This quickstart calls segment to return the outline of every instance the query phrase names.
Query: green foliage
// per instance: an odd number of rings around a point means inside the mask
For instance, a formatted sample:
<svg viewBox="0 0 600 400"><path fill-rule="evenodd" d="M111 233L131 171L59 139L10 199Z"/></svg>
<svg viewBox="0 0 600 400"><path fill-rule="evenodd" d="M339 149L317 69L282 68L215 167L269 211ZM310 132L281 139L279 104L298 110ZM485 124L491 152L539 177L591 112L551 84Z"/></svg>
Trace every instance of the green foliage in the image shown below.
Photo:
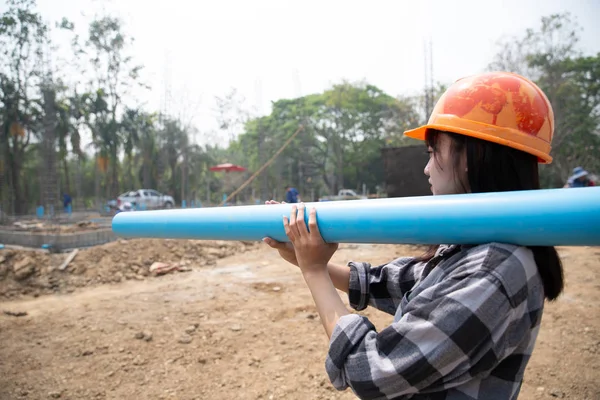
<svg viewBox="0 0 600 400"><path fill-rule="evenodd" d="M27 162L28 148L32 139L32 134L40 129L40 119L42 112L40 108L40 99L34 97L39 95L43 77L42 63L43 47L47 41L47 28L39 14L35 12L35 0L8 0L6 9L0 16L0 192L0 207L13 213L22 213L26 211L24 168Z"/></svg>
<svg viewBox="0 0 600 400"><path fill-rule="evenodd" d="M300 125L304 126L302 133L295 138L263 176L263 180L254 181L254 188L263 200L275 192L281 194L285 184L293 184L308 198L310 193L327 194L346 188L362 189L362 185L366 184L372 192L383 183L383 168L380 152L383 146L400 143L404 130L418 125L418 115L412 103L405 99L396 99L371 84L343 82L320 94L314 94L295 99L274 102L270 116L251 119L246 123L245 130L229 147L231 157L237 161L246 161L252 170L260 168L270 155L275 153ZM241 153L245 155L244 159L240 158Z"/></svg>
<svg viewBox="0 0 600 400"><path fill-rule="evenodd" d="M216 204L268 161L301 125L302 130L265 171L236 197L245 203L272 198L283 199L285 185L296 186L304 199L312 200L347 187L361 192L364 185L371 194L382 189L384 177L381 149L422 143L404 136L404 132L426 122L424 95L394 97L368 82L340 82L322 92L273 102L269 115L252 115L235 89L216 99L218 131L212 142L202 146L195 143L196 129L183 119L146 110L137 103L124 102L134 85L145 87L142 77L143 67L136 64L129 54L133 39L128 36L120 19L107 15L94 19L81 39L73 23L64 18L53 26L72 36L72 63L87 80L65 84L66 79L54 64L48 26L37 12L35 0L8 0L6 9L0 15L0 177L0 207L10 213L32 212L42 199L43 160L49 156L44 139L54 137L50 151L56 157L59 189L72 193L76 206L97 207L126 190L152 188L173 195L177 202L195 200ZM569 13L544 16L536 29L528 29L519 37L506 39L499 43L499 51L487 69L515 71L529 77L539 84L551 100L555 114L556 130L553 146L554 164L542 167L542 182L545 187L562 186L572 168L578 165L600 174L599 148L600 98L600 55L583 55L578 50L580 28ZM216 173L209 170L211 166L225 161L247 167L246 173ZM440 82L433 90L435 101L444 92L446 85ZM84 146L82 137L91 137L91 144Z"/></svg>
<svg viewBox="0 0 600 400"><path fill-rule="evenodd" d="M569 13L551 15L543 18L538 30L528 29L523 37L507 39L501 46L501 50L489 69L503 69L523 74L534 80L546 94L552 105L555 118L555 134L552 145L553 164L542 168L541 182L546 187L562 186L572 169L577 166L581 166L592 171L600 172L600 160L596 155L600 145L599 139L600 109L600 54L593 56L584 56L577 50L580 28Z"/></svg>

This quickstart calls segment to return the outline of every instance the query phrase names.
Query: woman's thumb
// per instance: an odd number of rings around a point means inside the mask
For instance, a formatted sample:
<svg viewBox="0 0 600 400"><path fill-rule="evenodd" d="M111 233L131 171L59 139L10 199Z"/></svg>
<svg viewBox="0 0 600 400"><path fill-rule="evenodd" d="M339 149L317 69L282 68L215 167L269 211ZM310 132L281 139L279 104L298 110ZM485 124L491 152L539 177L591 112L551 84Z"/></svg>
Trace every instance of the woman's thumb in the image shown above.
<svg viewBox="0 0 600 400"><path fill-rule="evenodd" d="M264 242L268 245L273 248L277 248L280 247L281 243L270 238L266 237L261 240Z"/></svg>

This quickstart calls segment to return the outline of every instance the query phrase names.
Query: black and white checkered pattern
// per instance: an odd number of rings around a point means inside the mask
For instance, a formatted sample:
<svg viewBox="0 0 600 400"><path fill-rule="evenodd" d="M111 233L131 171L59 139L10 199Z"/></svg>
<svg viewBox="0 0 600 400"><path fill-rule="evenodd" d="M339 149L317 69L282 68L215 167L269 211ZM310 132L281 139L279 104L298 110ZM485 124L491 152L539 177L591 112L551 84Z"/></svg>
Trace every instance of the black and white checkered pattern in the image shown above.
<svg viewBox="0 0 600 400"><path fill-rule="evenodd" d="M528 248L496 243L477 246L441 246L436 256L428 263L418 262L411 258L400 258L382 266L372 267L367 263L351 262L349 302L358 312L369 305L395 316L393 324L378 332L367 318L358 314L343 315L334 329L326 362L326 370L334 387L340 391L350 387L360 399L442 399L446 400L497 399L516 399L519 393L525 368L532 352L538 332L544 303L543 285L531 252Z"/></svg>

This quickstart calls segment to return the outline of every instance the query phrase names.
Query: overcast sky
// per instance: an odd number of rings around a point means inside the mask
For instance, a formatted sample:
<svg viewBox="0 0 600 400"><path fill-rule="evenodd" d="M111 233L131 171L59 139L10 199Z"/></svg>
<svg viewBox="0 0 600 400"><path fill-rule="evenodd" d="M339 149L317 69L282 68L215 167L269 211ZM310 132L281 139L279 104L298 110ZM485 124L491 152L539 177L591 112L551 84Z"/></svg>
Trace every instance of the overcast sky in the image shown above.
<svg viewBox="0 0 600 400"><path fill-rule="evenodd" d="M187 114L193 114L195 124L202 130L214 129L214 96L222 96L234 87L247 99L248 104L267 114L271 101L319 92L344 79L369 81L393 96L416 93L424 86L424 40L430 37L433 44L433 79L448 83L462 76L482 71L497 52L496 41L504 36L522 35L528 27L538 28L541 16L570 10L583 28L581 49L587 53L600 52L600 0L498 0L494 1L470 0L353 1L219 0L196 1L188 0L125 0L111 1L89 0L38 0L39 11L50 22L65 16L75 22L78 29L83 31L91 17L103 7L124 20L126 33L136 38L132 53L135 60L145 66L143 77L153 88L142 97L148 110L160 110L167 85L173 99L170 112L185 106Z"/></svg>

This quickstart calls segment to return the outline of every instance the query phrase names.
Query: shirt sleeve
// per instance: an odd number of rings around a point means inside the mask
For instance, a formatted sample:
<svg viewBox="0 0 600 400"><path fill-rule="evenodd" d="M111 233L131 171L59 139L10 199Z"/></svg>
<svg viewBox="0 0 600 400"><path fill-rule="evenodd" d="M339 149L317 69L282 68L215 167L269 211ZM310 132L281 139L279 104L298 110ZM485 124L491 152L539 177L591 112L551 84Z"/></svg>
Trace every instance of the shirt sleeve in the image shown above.
<svg viewBox="0 0 600 400"><path fill-rule="evenodd" d="M404 257L380 266L372 267L369 263L361 262L349 262L350 271L349 290L348 294L350 306L359 311L364 309L369 305L384 312L394 315L404 295L414 287L423 269L423 263L417 262L414 258Z"/></svg>
<svg viewBox="0 0 600 400"><path fill-rule="evenodd" d="M326 370L335 389L342 390L350 387L360 399L383 399L419 393L429 393L443 390L462 384L476 375L490 371L505 351L506 345L505 332L517 316L499 280L489 273L479 272L473 274L451 277L417 294L406 306L402 318L378 333L368 318L355 314L343 316L335 327L330 340L330 347L326 361ZM525 332L511 332L511 335L524 335Z"/></svg>

